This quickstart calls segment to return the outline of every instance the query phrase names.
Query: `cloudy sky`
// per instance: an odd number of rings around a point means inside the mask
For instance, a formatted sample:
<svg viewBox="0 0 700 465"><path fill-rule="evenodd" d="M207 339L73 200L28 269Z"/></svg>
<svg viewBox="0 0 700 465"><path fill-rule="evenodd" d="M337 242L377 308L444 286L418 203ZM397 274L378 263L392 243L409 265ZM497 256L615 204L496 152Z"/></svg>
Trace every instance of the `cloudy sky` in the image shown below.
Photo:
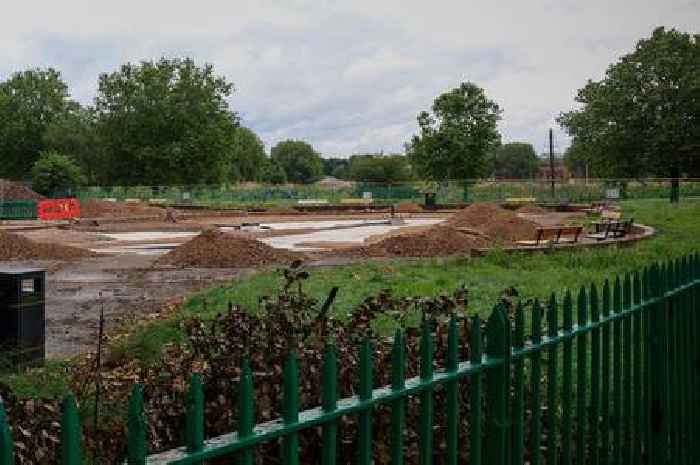
<svg viewBox="0 0 700 465"><path fill-rule="evenodd" d="M366 151L399 151L416 130L416 114L429 108L435 96L467 79L481 85L504 110L500 128L505 141L530 141L539 152L545 148L546 132L560 112L572 108L575 91L589 79L600 79L607 65L634 47L635 42L660 25L697 33L700 22L699 0L515 1L322 1L292 0L280 1L150 0L107 2L100 0L27 0L2 6L0 17L0 79L26 67L55 67L63 73L75 98L88 104L94 96L98 73L115 70L121 63L168 56L190 56L201 62L210 62L237 87L230 104L242 115L243 123L258 132L269 147L283 138L307 139L326 156L343 156ZM564 148L568 144L564 135L557 131L557 147Z"/></svg>

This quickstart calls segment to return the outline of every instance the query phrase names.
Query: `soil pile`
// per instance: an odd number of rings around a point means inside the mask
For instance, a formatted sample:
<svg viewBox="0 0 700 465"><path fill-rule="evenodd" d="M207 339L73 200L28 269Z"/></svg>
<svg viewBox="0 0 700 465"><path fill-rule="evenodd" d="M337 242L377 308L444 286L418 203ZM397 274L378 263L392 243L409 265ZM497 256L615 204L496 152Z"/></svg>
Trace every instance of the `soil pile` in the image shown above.
<svg viewBox="0 0 700 465"><path fill-rule="evenodd" d="M13 201L34 200L36 201L45 199L45 197L35 192L23 184L3 179L0 179L0 201Z"/></svg>
<svg viewBox="0 0 700 465"><path fill-rule="evenodd" d="M536 205L532 204L527 204L517 209L518 213L533 214L544 214L548 213L548 211Z"/></svg>
<svg viewBox="0 0 700 465"><path fill-rule="evenodd" d="M52 243L47 243L35 242L25 237L15 234L0 231L0 260L68 260L81 258L95 256L94 252L84 249Z"/></svg>
<svg viewBox="0 0 700 465"><path fill-rule="evenodd" d="M125 217L139 215L164 215L163 209L137 203L131 203L111 202L94 199L89 200L81 203L81 216L85 218L107 218Z"/></svg>
<svg viewBox="0 0 700 465"><path fill-rule="evenodd" d="M538 227L537 223L518 217L516 213L493 204L485 203L476 203L460 211L447 221L448 225L460 228L470 228L478 231L488 236L497 242L509 242L534 238Z"/></svg>
<svg viewBox="0 0 700 465"><path fill-rule="evenodd" d="M223 268L228 267L243 267L272 264L284 264L304 257L300 254L280 249L276 249L255 239L232 233L226 233L215 230L210 230L202 233L198 236L173 250L157 260L156 264L167 265L205 267Z"/></svg>
<svg viewBox="0 0 700 465"><path fill-rule="evenodd" d="M423 212L423 208L416 204L412 202L400 202L396 207L395 211L399 213L419 213Z"/></svg>
<svg viewBox="0 0 700 465"><path fill-rule="evenodd" d="M473 249L488 246L489 240L483 237L466 233L448 226L435 226L426 230L416 233L391 236L370 245L350 248L338 251L342 255L357 257L425 257L458 255L467 254Z"/></svg>

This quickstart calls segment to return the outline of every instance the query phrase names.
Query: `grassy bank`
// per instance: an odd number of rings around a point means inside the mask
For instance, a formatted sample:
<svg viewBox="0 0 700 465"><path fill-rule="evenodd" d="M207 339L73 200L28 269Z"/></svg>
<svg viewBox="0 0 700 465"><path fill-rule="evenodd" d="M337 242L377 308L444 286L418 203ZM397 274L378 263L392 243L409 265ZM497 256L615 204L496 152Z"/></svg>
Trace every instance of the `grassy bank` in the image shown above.
<svg viewBox="0 0 700 465"><path fill-rule="evenodd" d="M324 299L332 286L339 286L340 290L333 309L338 315L348 312L365 298L387 288L399 295L434 295L451 290L463 282L469 290L470 308L475 312L487 312L505 287L515 287L523 298L547 296L550 292L560 292L566 288L575 289L621 273L638 269L653 261L682 255L698 249L697 235L700 231L700 201L688 201L673 207L667 201L646 200L625 202L625 216L634 218L636 222L654 226L658 232L657 236L626 247L617 247L564 251L546 254L507 254L496 249L484 258L459 257L408 261L371 261L346 266L313 268L305 289L319 299ZM183 314L213 314L224 309L229 301L254 309L260 296L274 294L282 282L280 275L275 270L265 271L222 287L206 290L191 297L182 310Z"/></svg>

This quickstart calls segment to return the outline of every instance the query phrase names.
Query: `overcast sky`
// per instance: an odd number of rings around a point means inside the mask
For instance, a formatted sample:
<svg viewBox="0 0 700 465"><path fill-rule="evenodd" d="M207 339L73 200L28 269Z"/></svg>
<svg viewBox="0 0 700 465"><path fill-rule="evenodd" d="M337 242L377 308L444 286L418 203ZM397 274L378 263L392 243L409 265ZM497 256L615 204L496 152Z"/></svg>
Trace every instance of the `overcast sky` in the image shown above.
<svg viewBox="0 0 700 465"><path fill-rule="evenodd" d="M107 2L100 0L26 1L3 4L0 15L0 80L24 68L53 66L62 72L76 100L90 104L95 92L98 73L115 70L122 62L190 55L199 62L210 62L237 87L229 102L242 116L243 124L258 132L268 147L284 138L306 139L327 157L372 151L399 151L416 130L416 116L422 109L428 109L436 96L468 79L483 87L504 111L500 127L504 141L530 141L539 153L545 148L547 128L555 125L553 118L574 105L573 96L588 79L600 79L607 65L660 25L697 33L700 22L699 0L618 1L413 1L305 1L124 0ZM556 132L557 147L563 148L568 144L564 135Z"/></svg>

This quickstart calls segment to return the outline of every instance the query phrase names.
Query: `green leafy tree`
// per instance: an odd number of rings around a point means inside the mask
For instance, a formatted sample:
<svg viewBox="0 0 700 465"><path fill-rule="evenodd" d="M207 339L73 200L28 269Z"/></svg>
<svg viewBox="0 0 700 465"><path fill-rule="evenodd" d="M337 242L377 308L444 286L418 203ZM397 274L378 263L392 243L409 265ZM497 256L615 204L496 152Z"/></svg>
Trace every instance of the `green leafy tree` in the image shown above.
<svg viewBox="0 0 700 465"><path fill-rule="evenodd" d="M518 142L513 142L502 145L493 152L493 171L495 176L503 178L518 179L534 178L539 168L539 160L535 151L532 145L528 143Z"/></svg>
<svg viewBox="0 0 700 465"><path fill-rule="evenodd" d="M609 177L631 178L650 175L673 178L672 186L677 189L679 176L694 174L700 152L700 36L659 27L650 37L638 41L636 49L608 67L604 78L598 82L589 81L586 86L579 90L576 99L582 108L560 115L559 121L586 155L595 171Z"/></svg>
<svg viewBox="0 0 700 465"><path fill-rule="evenodd" d="M323 174L323 164L320 155L315 151L311 145L306 142L298 140L286 140L280 142L271 149L271 160L283 167L288 182L309 184L317 181Z"/></svg>
<svg viewBox="0 0 700 465"><path fill-rule="evenodd" d="M287 183L287 177L283 166L279 163L268 159L263 166L261 177L261 181L272 184L283 184Z"/></svg>
<svg viewBox="0 0 700 465"><path fill-rule="evenodd" d="M353 155L350 159L348 171L350 179L357 181L387 183L401 182L410 180L412 177L411 167L407 157L400 155L365 154L367 155Z"/></svg>
<svg viewBox="0 0 700 465"><path fill-rule="evenodd" d="M239 117L229 109L226 99L233 90L233 85L215 74L212 65L197 66L192 59L162 59L155 61L145 61L138 64L125 64L118 71L100 76L96 100L97 132L104 149L108 169L103 175L103 183L131 185L178 184L201 184L221 182L228 177L233 141Z"/></svg>
<svg viewBox="0 0 700 465"><path fill-rule="evenodd" d="M78 163L85 174L88 182L95 183L99 173L107 172L108 168L105 163L102 147L96 134L94 111L90 108L76 106L52 121L47 127L43 135L43 143L47 151L55 151L69 156Z"/></svg>
<svg viewBox="0 0 700 465"><path fill-rule="evenodd" d="M233 138L230 154L230 177L232 180L255 181L260 180L263 173L263 169L267 159L262 140L251 129L244 127L238 127L235 131Z"/></svg>
<svg viewBox="0 0 700 465"><path fill-rule="evenodd" d="M339 179L346 179L348 176L348 170L349 160L345 158L322 158L323 166L323 174L327 176L331 176L335 177Z"/></svg>
<svg viewBox="0 0 700 465"><path fill-rule="evenodd" d="M0 176L19 179L29 176L31 168L45 148L43 137L46 130L55 120L72 108L78 105L69 98L68 88L58 71L48 67L48 69L31 69L13 74L9 79L0 83L0 161Z"/></svg>
<svg viewBox="0 0 700 465"><path fill-rule="evenodd" d="M52 195L56 194L63 195L69 193L85 184L86 179L80 166L70 157L55 151L42 152L40 157L34 164L31 171L33 188L40 193L47 195Z"/></svg>
<svg viewBox="0 0 700 465"><path fill-rule="evenodd" d="M416 173L428 180L436 181L473 179L482 177L489 172L489 155L500 143L500 135L497 129L497 123L500 118L501 111L498 105L487 97L483 89L472 83L466 81L458 87L444 93L436 98L432 106L432 112L423 111L418 116L419 134L414 136L407 146L407 154Z"/></svg>

